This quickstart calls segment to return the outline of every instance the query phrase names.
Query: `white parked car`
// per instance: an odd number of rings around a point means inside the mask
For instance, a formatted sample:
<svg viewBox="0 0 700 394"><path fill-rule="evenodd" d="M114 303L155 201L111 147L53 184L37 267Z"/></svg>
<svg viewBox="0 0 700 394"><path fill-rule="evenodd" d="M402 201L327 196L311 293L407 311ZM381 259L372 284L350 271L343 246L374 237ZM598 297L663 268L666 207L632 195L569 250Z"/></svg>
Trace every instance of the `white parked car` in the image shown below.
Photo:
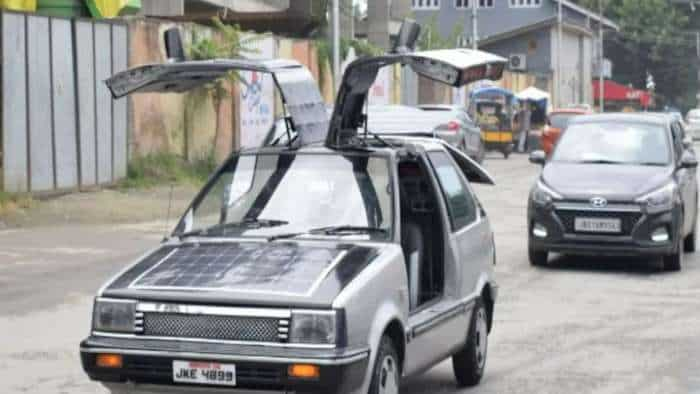
<svg viewBox="0 0 700 394"><path fill-rule="evenodd" d="M685 121L686 125L686 134L694 140L700 139L700 109L692 109L687 113Z"/></svg>

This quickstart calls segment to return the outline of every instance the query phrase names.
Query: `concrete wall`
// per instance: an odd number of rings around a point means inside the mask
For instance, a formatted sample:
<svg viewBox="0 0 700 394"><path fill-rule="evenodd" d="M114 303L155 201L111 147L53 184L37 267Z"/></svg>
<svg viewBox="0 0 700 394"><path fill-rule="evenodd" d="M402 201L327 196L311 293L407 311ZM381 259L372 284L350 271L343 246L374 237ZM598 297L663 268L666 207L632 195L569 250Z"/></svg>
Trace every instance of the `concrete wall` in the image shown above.
<svg viewBox="0 0 700 394"><path fill-rule="evenodd" d="M134 95L130 106L133 134L130 139L130 151L132 156L139 156L159 152L178 153L189 160L193 160L214 154L217 160L221 161L240 146L241 134L246 130L240 130L238 119L239 103L238 85L229 85L227 97L223 100L219 114L220 133L216 136L216 114L211 96L202 89L183 94L142 94ZM129 65L133 66L166 61L162 40L163 32L176 25L181 30L185 47L188 47L196 35L216 35L210 28L190 23L175 23L152 19L136 19L129 23L131 42ZM276 38L276 52L275 57L295 59L308 67L317 80L321 74L324 78L323 84L326 100L332 101L332 84L330 71L319 72L317 56L313 42L306 40ZM275 111L277 115L281 114L280 101L276 100Z"/></svg>
<svg viewBox="0 0 700 394"><path fill-rule="evenodd" d="M478 13L478 33L481 40L490 36L528 26L556 16L556 6L552 0L543 0L543 4L539 7L533 8L511 8L509 0L495 0L493 8L479 8ZM454 0L441 0L439 10L423 10L417 9L413 10L416 19L425 26L434 18L443 37L448 37L453 31L455 26L459 26L466 36L471 36L471 9L457 8Z"/></svg>
<svg viewBox="0 0 700 394"><path fill-rule="evenodd" d="M561 65L561 93L555 90L553 98L555 105L564 106L571 104L584 103L592 104L592 87L591 83L593 62L593 38L589 35L570 29L563 29ZM558 29L554 26L551 30L552 60L552 69L556 72L558 68L557 43ZM554 85L556 86L556 79Z"/></svg>
<svg viewBox="0 0 700 394"><path fill-rule="evenodd" d="M550 28L543 28L535 31L528 32L510 39L505 39L492 44L484 44L481 49L500 55L507 58L512 54L523 54L527 56L526 65L526 72L541 75L547 77L551 76L552 71L551 62L552 47L551 42L552 38Z"/></svg>

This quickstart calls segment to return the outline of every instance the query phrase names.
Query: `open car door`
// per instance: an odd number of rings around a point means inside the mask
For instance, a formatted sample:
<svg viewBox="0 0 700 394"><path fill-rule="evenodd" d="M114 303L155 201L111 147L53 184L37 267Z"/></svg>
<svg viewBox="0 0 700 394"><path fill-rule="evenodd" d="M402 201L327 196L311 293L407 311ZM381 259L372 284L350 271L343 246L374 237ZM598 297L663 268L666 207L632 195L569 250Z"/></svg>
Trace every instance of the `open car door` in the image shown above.
<svg viewBox="0 0 700 394"><path fill-rule="evenodd" d="M165 93L180 93L204 85L235 71L253 71L271 74L278 89L294 129L297 133L301 144L320 142L325 139L328 128L328 118L325 106L317 84L308 69L296 61L285 60L217 59L205 61L185 61L139 66L117 74L108 79L106 83L114 98L120 98L133 93L158 92Z"/></svg>
<svg viewBox="0 0 700 394"><path fill-rule="evenodd" d="M331 147L340 147L352 143L366 120L363 109L367 99L368 91L374 82L380 68L398 63L409 67L418 74L449 86L458 87L483 79L497 80L501 78L507 61L505 58L483 51L464 49L449 49L443 50L393 54L358 59L349 65L344 74L331 119L326 144ZM470 179L474 182L493 183L491 177L475 161L457 159L464 172L470 174Z"/></svg>
<svg viewBox="0 0 700 394"><path fill-rule="evenodd" d="M459 167L470 182L484 184L495 185L495 181L483 167L464 153L447 143L443 144Z"/></svg>

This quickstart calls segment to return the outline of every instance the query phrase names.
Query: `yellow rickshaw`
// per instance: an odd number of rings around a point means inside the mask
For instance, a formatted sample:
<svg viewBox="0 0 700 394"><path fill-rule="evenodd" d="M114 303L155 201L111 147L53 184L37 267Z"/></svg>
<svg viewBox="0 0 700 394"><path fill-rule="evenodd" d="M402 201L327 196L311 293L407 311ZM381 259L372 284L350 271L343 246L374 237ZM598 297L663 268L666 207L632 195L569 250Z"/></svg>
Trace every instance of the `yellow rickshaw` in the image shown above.
<svg viewBox="0 0 700 394"><path fill-rule="evenodd" d="M474 120L481 129L485 148L488 151L496 150L501 152L507 160L514 147L513 128L513 122L514 108L516 105L516 99L514 95L511 91L497 87L488 87L472 91L470 95L470 113Z"/></svg>

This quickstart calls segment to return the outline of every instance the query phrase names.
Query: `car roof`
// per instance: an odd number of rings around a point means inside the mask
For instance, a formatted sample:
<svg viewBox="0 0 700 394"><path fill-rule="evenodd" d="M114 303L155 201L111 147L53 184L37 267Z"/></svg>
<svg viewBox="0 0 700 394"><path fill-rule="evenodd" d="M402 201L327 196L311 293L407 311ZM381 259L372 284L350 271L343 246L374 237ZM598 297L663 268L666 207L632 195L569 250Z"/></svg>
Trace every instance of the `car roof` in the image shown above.
<svg viewBox="0 0 700 394"><path fill-rule="evenodd" d="M457 111L466 109L464 107L460 105L444 104L425 104L423 105L419 105L418 108L425 110L442 110L444 111L448 110L452 110Z"/></svg>
<svg viewBox="0 0 700 394"><path fill-rule="evenodd" d="M602 114L583 115L572 118L569 125L578 124L608 122L628 122L652 124L662 126L666 126L671 120L669 115L660 113L606 113Z"/></svg>
<svg viewBox="0 0 700 394"><path fill-rule="evenodd" d="M408 145L419 147L426 150L444 150L444 144L441 140L427 137L398 136L390 136L382 135L382 139L394 146L383 146L373 145L366 147L366 150L360 149L356 150L357 153L375 154L390 156L396 152L403 149ZM245 148L240 150L240 154L279 153L291 152L319 154L346 154L354 151L348 150L342 150L330 148L322 143L314 143L301 146L297 148L291 148L283 145Z"/></svg>

